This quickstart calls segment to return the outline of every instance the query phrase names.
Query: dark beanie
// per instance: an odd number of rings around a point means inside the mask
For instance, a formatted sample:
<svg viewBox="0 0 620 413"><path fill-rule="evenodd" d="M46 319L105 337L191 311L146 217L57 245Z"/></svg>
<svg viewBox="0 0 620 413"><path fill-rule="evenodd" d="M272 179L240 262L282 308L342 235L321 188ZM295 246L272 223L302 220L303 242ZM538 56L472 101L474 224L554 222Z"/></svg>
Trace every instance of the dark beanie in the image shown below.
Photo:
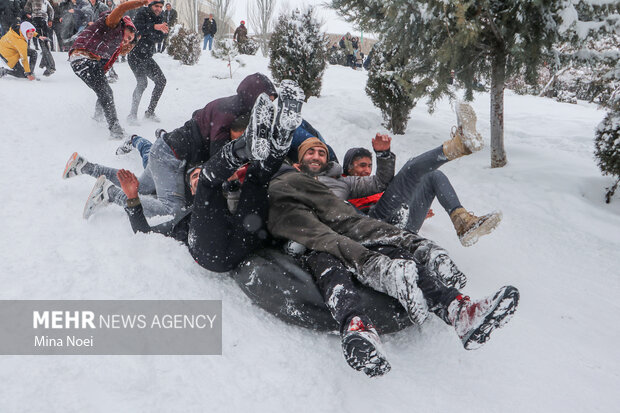
<svg viewBox="0 0 620 413"><path fill-rule="evenodd" d="M354 160L364 157L369 157L372 161L372 155L370 151L362 147L358 147L356 148L352 148L347 151L344 157L343 164L342 163L343 171L343 175L349 175L349 168L351 167Z"/></svg>
<svg viewBox="0 0 620 413"><path fill-rule="evenodd" d="M148 5L148 7L150 7L156 4L161 4L163 6L164 4L164 0L152 0Z"/></svg>

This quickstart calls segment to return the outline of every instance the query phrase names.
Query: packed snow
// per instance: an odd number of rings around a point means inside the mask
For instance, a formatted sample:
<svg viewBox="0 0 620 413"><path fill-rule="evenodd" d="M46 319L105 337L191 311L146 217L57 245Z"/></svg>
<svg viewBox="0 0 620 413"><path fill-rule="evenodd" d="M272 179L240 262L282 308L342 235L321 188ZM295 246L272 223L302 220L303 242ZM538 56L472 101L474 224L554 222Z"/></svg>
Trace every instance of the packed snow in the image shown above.
<svg viewBox="0 0 620 413"><path fill-rule="evenodd" d="M504 284L519 287L522 301L513 320L478 351L464 351L454 331L435 317L423 324L382 338L393 371L375 380L349 368L341 353L339 337L290 326L255 306L226 275L210 273L195 263L184 246L160 235L133 234L124 211L113 204L86 221L81 218L84 203L95 180L87 176L61 180L64 164L74 150L94 162L141 172L141 161L135 152L120 158L114 154L119 142L110 140L106 128L92 120L96 95L71 72L65 54L55 53L58 71L51 77L32 82L7 77L0 79L1 182L0 299L217 299L223 301L223 356L2 356L0 411L186 411L310 411L373 412L377 411L462 412L616 412L620 401L620 332L617 317L620 312L620 200L617 194L611 204L604 204L604 190L614 179L601 176L593 157L593 131L605 114L588 103L569 104L505 92L505 141L509 163L505 168L491 170L489 148L442 166L459 194L463 206L477 215L500 209L504 219L496 231L468 249L461 246L448 217L437 203L433 206L436 215L424 224L420 233L445 247L469 279L465 292L474 299L491 294ZM191 117L192 112L215 98L232 95L244 76L258 71L269 74L265 57L242 56L247 65L238 69L229 80L227 64L205 53L197 66L183 66L166 55L155 55L169 80L157 110L162 124L145 122L134 128L125 124L135 80L126 62L115 65L121 79L112 86L120 119L128 131L153 139L155 128L175 129ZM381 115L365 94L366 72L332 65L326 70L321 98L312 97L303 109L303 116L318 129L341 157L352 145L369 147L375 132L384 132ZM413 110L406 135L393 137L398 169L410 157L442 144L456 120L449 101L443 100L431 116L422 102ZM480 93L473 103L482 135L489 137L489 94ZM152 83L142 99L141 114L150 95Z"/></svg>

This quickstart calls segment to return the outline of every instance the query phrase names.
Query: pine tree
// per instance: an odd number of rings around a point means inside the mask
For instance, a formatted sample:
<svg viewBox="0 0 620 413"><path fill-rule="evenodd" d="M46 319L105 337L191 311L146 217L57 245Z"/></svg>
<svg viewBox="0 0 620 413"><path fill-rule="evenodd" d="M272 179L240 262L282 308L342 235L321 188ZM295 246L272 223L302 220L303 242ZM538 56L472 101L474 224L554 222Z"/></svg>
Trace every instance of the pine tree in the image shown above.
<svg viewBox="0 0 620 413"><path fill-rule="evenodd" d="M617 181L607 190L605 201L609 203L620 183L620 55L618 48L620 37L620 5L617 1L583 0L565 0L562 4L562 23L560 30L563 47L556 49L560 70L566 67L583 71L588 71L590 76L586 78L584 92L589 100L597 102L601 106L609 110L605 118L598 126L595 132L595 156L603 174L615 176Z"/></svg>
<svg viewBox="0 0 620 413"><path fill-rule="evenodd" d="M246 65L237 57L239 54L237 47L233 43L232 39L220 38L215 40L214 46L212 52L212 56L218 59L226 61L228 64L230 77L232 80L233 74L233 65L236 64L240 67L244 67Z"/></svg>
<svg viewBox="0 0 620 413"><path fill-rule="evenodd" d="M307 100L311 96L320 96L323 75L326 67L327 49L327 36L319 30L321 25L314 15L314 8L310 7L303 12L298 9L294 10L289 14L280 15L269 43L269 55L270 59L269 66L273 77L277 82L287 79L295 80L304 91Z"/></svg>
<svg viewBox="0 0 620 413"><path fill-rule="evenodd" d="M195 32L184 28L180 25L177 25L171 34L168 49L168 54L176 60L180 60L184 65L196 65L200 59L201 53L201 47L202 37Z"/></svg>
<svg viewBox="0 0 620 413"><path fill-rule="evenodd" d="M466 89L466 99L472 100L475 83L482 78L491 78L491 167L501 167L507 162L503 141L503 96L505 79L523 68L527 82L535 83L537 70L541 64L544 51L550 49L555 39L557 25L555 15L558 1L550 0L525 1L517 0L488 0L484 1L468 0L422 0L418 1L400 0L371 1L353 0L332 0L332 4L343 16L366 30L379 33L387 49L398 50L393 59L401 59L405 66L402 72L408 76L407 80L418 84L411 88L413 100L427 95L430 109L441 96L454 96L449 86L452 69L457 79Z"/></svg>
<svg viewBox="0 0 620 413"><path fill-rule="evenodd" d="M370 64L366 89L366 92L371 99L374 105L381 110L384 121L384 126L395 134L404 134L409 119L409 115L416 103L412 97L411 88L411 83L407 79L407 75L403 73L402 69L405 65L392 58L394 53L390 50L386 50L380 41L374 47L373 57Z"/></svg>

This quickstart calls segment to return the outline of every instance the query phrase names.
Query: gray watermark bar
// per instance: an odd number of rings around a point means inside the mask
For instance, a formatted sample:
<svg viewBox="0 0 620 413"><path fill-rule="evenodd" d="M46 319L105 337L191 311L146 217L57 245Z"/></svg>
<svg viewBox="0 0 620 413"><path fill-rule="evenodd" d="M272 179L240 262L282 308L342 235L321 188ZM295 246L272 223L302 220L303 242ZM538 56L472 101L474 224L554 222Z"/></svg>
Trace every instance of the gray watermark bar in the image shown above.
<svg viewBox="0 0 620 413"><path fill-rule="evenodd" d="M0 300L0 355L222 355L222 300L4 300Z"/></svg>

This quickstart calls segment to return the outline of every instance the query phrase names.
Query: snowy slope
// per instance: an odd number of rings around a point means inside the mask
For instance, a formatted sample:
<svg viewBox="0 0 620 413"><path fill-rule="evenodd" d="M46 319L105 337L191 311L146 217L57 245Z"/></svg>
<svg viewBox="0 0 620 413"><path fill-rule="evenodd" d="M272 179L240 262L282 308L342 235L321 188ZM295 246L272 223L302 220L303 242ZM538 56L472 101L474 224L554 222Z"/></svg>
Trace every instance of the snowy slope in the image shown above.
<svg viewBox="0 0 620 413"><path fill-rule="evenodd" d="M510 164L502 169L489 169L489 150L449 163L441 169L450 177L465 207L479 214L501 208L505 217L497 231L467 250L460 245L444 211L434 204L436 216L426 223L421 233L446 247L470 280L465 292L476 299L510 283L521 290L521 306L512 322L479 351L465 352L453 331L437 319L431 319L421 328L412 328L384 338L393 370L385 377L372 380L350 369L343 359L338 338L288 326L258 308L225 275L211 274L195 264L184 247L159 235L133 235L124 212L113 205L86 222L81 217L84 202L95 180L87 176L60 180L65 162L74 150L95 162L142 171L141 164L136 153L121 158L113 155L118 142L109 140L106 129L91 120L95 96L71 71L63 54L56 54L58 73L37 83L0 78L0 218L0 299L222 299L224 311L224 354L220 356L37 356L0 356L0 411L290 411L551 412L616 412L620 401L620 334L616 317L620 310L620 198L609 205L603 203L604 188L613 181L600 175L593 159L593 129L605 114L589 104L570 105L506 92L506 147ZM312 98L304 107L303 114L342 155L350 146L370 146L370 138L381 128L381 116L364 93L365 72L330 66L325 75L322 98ZM261 57L244 57L247 64L230 79L219 79L229 72L224 63L205 55L196 67L184 67L166 56L156 55L169 81L157 111L163 124L145 123L127 130L151 138L156 127L172 129L186 121L194 110L218 97L232 95L243 76L258 71L267 72L267 61ZM445 141L456 118L446 100L429 116L423 103L413 111L406 135L393 138L399 167L410 157ZM113 87L121 121L126 117L135 80L126 64L116 64L120 79ZM473 104L479 115L479 129L488 137L489 95L480 93Z"/></svg>

